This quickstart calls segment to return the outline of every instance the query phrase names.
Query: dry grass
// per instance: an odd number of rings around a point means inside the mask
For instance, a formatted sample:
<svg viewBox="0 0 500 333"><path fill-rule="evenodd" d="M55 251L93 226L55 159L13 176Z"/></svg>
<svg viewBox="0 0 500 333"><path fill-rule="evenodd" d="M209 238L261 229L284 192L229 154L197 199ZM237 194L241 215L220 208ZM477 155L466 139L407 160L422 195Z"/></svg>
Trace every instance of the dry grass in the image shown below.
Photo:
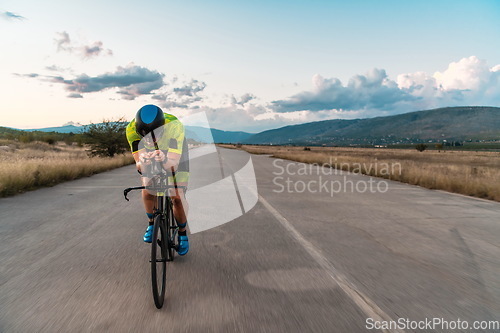
<svg viewBox="0 0 500 333"><path fill-rule="evenodd" d="M270 154L276 157L306 163L317 163L323 165L329 165L335 168L376 176L433 189L438 189L483 198L500 201L500 152L444 151L429 151L419 152L413 150L347 148L332 148L312 147L310 151L304 151L304 147L256 146L243 146L242 149L255 154Z"/></svg>
<svg viewBox="0 0 500 333"><path fill-rule="evenodd" d="M132 163L133 159L130 154L117 156L111 158L89 157L83 148L74 146L68 146L64 144L52 145L39 142L24 144L2 140L0 144L3 148L0 154L0 197L8 196L45 186L51 186L66 181L98 173Z"/></svg>

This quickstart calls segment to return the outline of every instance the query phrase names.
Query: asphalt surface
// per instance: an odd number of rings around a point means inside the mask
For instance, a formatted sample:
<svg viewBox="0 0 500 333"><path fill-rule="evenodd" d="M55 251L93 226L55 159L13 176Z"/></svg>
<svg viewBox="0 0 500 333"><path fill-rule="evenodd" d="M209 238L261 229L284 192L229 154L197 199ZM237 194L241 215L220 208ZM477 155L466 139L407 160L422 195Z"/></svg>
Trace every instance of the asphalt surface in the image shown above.
<svg viewBox="0 0 500 333"><path fill-rule="evenodd" d="M328 170L315 167L298 175L299 164L263 156L251 155L258 189L258 202L250 209L242 204L244 214L215 228L190 235L190 253L169 266L166 304L160 311L155 308L151 293L149 263L149 246L141 241L147 223L138 192L130 195L131 201L126 203L121 194L124 187L139 185L133 165L86 178L0 200L0 332L353 332L378 331L366 329L370 319L418 321L435 318L470 322L500 320L500 204L483 200L347 173L328 174ZM242 151L219 149L219 153L205 156L207 163L194 163L189 193L233 174L249 163L250 155ZM439 327L433 330L428 328L420 330L406 328L406 332L449 331ZM368 181L378 190L374 193L363 190ZM240 203L245 192L240 183L238 191ZM281 173L287 165L289 172ZM328 181L327 187L318 184ZM482 330L455 330L449 332Z"/></svg>

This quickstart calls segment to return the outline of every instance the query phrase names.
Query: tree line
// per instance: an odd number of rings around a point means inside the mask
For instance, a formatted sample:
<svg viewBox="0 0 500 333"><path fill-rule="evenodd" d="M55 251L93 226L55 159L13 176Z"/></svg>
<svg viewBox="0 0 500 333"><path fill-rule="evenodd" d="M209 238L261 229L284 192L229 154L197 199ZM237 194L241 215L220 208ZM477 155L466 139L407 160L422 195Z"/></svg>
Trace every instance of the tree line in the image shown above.
<svg viewBox="0 0 500 333"><path fill-rule="evenodd" d="M64 142L69 145L77 145L81 147L86 147L90 156L112 157L118 154L125 153L129 148L125 133L127 123L123 117L117 120L105 119L101 123L85 125L79 133L67 133L34 131L25 131L4 127L0 127L0 139L11 140L24 143L37 142L44 142L53 145L59 142Z"/></svg>

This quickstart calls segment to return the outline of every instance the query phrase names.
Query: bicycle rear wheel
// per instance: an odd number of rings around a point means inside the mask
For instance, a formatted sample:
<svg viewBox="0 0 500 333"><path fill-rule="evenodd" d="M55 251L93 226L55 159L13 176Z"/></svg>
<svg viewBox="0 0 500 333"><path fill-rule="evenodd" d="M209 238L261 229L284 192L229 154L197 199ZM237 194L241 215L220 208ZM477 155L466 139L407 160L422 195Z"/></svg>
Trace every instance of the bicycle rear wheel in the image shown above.
<svg viewBox="0 0 500 333"><path fill-rule="evenodd" d="M152 239L151 262L151 266L152 288L155 305L159 309L163 306L166 286L166 262L168 259L168 247L167 232L165 229L165 222L162 215L158 215L155 219Z"/></svg>

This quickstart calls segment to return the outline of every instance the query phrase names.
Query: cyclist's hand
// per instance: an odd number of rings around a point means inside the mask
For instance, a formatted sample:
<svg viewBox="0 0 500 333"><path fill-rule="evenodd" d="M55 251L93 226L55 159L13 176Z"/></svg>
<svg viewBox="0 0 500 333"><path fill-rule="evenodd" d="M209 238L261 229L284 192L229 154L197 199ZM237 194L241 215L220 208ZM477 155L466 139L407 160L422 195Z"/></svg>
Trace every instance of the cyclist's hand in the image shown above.
<svg viewBox="0 0 500 333"><path fill-rule="evenodd" d="M150 152L141 152L139 155L139 159L141 164L144 165L150 165L152 163L151 158L153 157Z"/></svg>
<svg viewBox="0 0 500 333"><path fill-rule="evenodd" d="M166 156L165 155L163 151L159 150L154 150L156 151L152 152L154 157L157 162L162 162L164 161Z"/></svg>

